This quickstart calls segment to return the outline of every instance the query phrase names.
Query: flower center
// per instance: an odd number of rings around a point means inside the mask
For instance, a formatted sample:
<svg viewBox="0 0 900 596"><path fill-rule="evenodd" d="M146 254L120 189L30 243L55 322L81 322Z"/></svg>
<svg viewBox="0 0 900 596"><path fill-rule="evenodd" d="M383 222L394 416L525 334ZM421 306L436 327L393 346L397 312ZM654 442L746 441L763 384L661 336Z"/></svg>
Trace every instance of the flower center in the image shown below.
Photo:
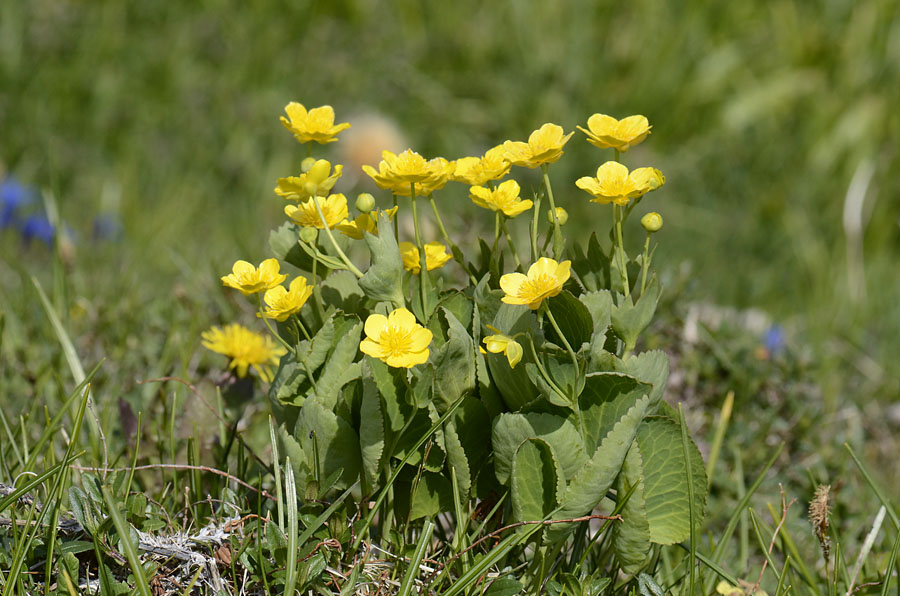
<svg viewBox="0 0 900 596"><path fill-rule="evenodd" d="M558 284L556 278L548 274L541 274L532 279L529 279L522 284L521 294L526 297L535 298L541 296L554 290Z"/></svg>
<svg viewBox="0 0 900 596"><path fill-rule="evenodd" d="M412 342L409 331L395 326L388 326L383 330L379 341L387 352L389 356L401 356L409 353Z"/></svg>

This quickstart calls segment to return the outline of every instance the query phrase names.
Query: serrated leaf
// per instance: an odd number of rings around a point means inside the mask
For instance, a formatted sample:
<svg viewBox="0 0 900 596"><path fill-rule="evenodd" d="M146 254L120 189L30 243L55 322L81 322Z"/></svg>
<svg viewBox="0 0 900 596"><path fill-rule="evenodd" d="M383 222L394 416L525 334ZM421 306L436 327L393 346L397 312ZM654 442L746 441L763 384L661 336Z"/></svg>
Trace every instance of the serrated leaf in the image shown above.
<svg viewBox="0 0 900 596"><path fill-rule="evenodd" d="M444 443L446 450L448 468L455 470L460 499L463 503L468 498L468 494L471 488L471 482L472 476L469 462L458 433L454 419L450 418L444 425L443 429Z"/></svg>
<svg viewBox="0 0 900 596"><path fill-rule="evenodd" d="M590 315L592 322L592 336L600 335L605 336L607 330L611 323L611 313L613 305L613 301L612 296L608 290L599 290L581 294L578 299L586 306Z"/></svg>
<svg viewBox="0 0 900 596"><path fill-rule="evenodd" d="M365 361L372 378L382 399L385 413L390 430L396 432L403 428L406 422L414 413L416 409L406 400L407 387L402 376L407 374L406 369L390 368L380 360L366 356Z"/></svg>
<svg viewBox="0 0 900 596"><path fill-rule="evenodd" d="M567 290L563 290L560 294L548 300L548 306L550 311L573 350L579 351L583 343L589 342L594 326L591 314L585 304ZM547 325L547 339L561 347L565 346L556 336L555 329Z"/></svg>
<svg viewBox="0 0 900 596"><path fill-rule="evenodd" d="M651 541L660 544L675 544L688 538L690 533L687 474L681 439L681 430L678 422L667 417L649 416L636 434L642 458L647 517L649 523ZM702 456L694 443L690 440L689 447L694 486L694 507L697 524L702 519L707 493L707 479Z"/></svg>
<svg viewBox="0 0 900 596"><path fill-rule="evenodd" d="M660 350L651 350L631 357L624 361L625 372L640 381L652 386L649 394L651 399L651 409L655 408L664 394L669 373L669 360L665 353Z"/></svg>
<svg viewBox="0 0 900 596"><path fill-rule="evenodd" d="M504 485L508 485L514 454L519 445L524 441L531 438L541 438L551 445L559 460L564 479L568 480L578 471L587 459L582 439L574 424L564 417L542 413L506 413L495 419L492 431L492 444L494 451L495 472L499 481Z"/></svg>
<svg viewBox="0 0 900 596"><path fill-rule="evenodd" d="M448 323L448 340L436 353L434 357L436 403L439 413L443 412L462 396L474 389L475 385L475 374L474 349L472 340L467 331L449 310L443 309Z"/></svg>
<svg viewBox="0 0 900 596"><path fill-rule="evenodd" d="M350 381L360 376L359 364L353 362L358 352L359 340L362 323L357 322L348 329L344 330L335 328L339 337L320 374L316 381L315 393L320 403L328 409L333 409L341 388Z"/></svg>
<svg viewBox="0 0 900 596"><path fill-rule="evenodd" d="M617 495L621 498L630 495L621 510L622 521L613 526L613 547L623 570L629 574L634 574L641 570L648 562L650 549L650 531L644 496L643 467L640 451L636 442L633 442L627 453L622 469L617 479L616 488Z"/></svg>
<svg viewBox="0 0 900 596"><path fill-rule="evenodd" d="M318 464L321 479L327 478L341 469L342 472L334 488L346 488L355 482L361 471L361 459L359 438L350 424L320 403L317 396L306 401L302 408L295 428L294 435L311 464L310 469L314 466L313 455L317 450L319 458Z"/></svg>
<svg viewBox="0 0 900 596"><path fill-rule="evenodd" d="M362 377L362 400L360 408L360 447L363 470L367 484L371 487L376 485L380 469L381 458L384 450L384 422L381 405L381 400L374 381L369 377Z"/></svg>
<svg viewBox="0 0 900 596"><path fill-rule="evenodd" d="M620 471L628 450L635 437L638 427L643 419L649 403L649 397L644 396L637 401L605 437L593 455L578 471L569 483L554 519L566 519L584 515L592 510L604 497ZM551 542L560 539L569 533L574 526L570 524L555 524L547 531L546 540Z"/></svg>
<svg viewBox="0 0 900 596"><path fill-rule="evenodd" d="M586 449L589 454L599 447L603 439L642 396L649 393L650 387L623 373L609 372L587 374L585 380L585 386L579 398L579 402L585 427L585 433L587 442Z"/></svg>
<svg viewBox="0 0 900 596"><path fill-rule="evenodd" d="M531 401L538 395L538 389L530 379L526 366L531 358L527 352L521 363L514 369L509 366L509 362L504 354L487 354L486 359L491 376L504 401L509 409L515 411ZM520 333L528 333L534 340L536 345L540 345L542 339L533 313L525 306L502 304L495 315L492 325L502 333L511 336Z"/></svg>
<svg viewBox="0 0 900 596"><path fill-rule="evenodd" d="M313 373L324 363L333 343L335 333L334 318L330 317L323 324L317 333L309 340L302 340L298 347L300 357L299 361L294 353L289 353L282 357L276 374L270 389L270 397L281 404L301 406L312 383L306 371Z"/></svg>
<svg viewBox="0 0 900 596"><path fill-rule="evenodd" d="M473 300L461 292L457 291L452 291L443 295L438 306L444 308L453 314L453 315L465 329L471 328L473 319L474 305Z"/></svg>
<svg viewBox="0 0 900 596"><path fill-rule="evenodd" d="M366 297L360 286L356 277L352 272L344 270L335 272L325 278L320 284L320 291L325 305L333 306L342 311L348 313L361 314Z"/></svg>
<svg viewBox="0 0 900 596"><path fill-rule="evenodd" d="M383 211L378 214L378 235L364 233L364 238L369 248L371 255L371 265L358 283L367 296L376 301L390 301L397 307L403 306L405 302L402 291L402 277L403 271L401 255L392 228L392 224Z"/></svg>
<svg viewBox="0 0 900 596"><path fill-rule="evenodd" d="M515 521L541 520L555 509L559 495L564 491L565 485L559 463L550 444L539 438L532 438L522 442L516 450L512 462L510 487L513 517Z"/></svg>

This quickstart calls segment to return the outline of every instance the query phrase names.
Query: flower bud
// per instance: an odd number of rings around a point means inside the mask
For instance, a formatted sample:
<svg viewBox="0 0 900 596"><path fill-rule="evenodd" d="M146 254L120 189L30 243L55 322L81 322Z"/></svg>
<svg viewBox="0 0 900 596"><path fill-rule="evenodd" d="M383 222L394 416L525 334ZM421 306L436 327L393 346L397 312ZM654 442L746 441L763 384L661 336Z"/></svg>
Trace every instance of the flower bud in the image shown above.
<svg viewBox="0 0 900 596"><path fill-rule="evenodd" d="M556 207L556 217L558 220L560 225L566 225L568 218L568 213L564 208L560 207ZM547 210L547 218L550 224L554 224L554 218L552 210Z"/></svg>
<svg viewBox="0 0 900 596"><path fill-rule="evenodd" d="M314 157L306 157L301 163L301 173L305 173L309 171L317 161Z"/></svg>
<svg viewBox="0 0 900 596"><path fill-rule="evenodd" d="M310 181L304 182L304 189L307 194L311 197L316 196L318 193L319 187L317 183Z"/></svg>
<svg viewBox="0 0 900 596"><path fill-rule="evenodd" d="M649 233L653 233L659 231L663 224L663 220L660 214L656 212L649 212L642 217L640 221L645 230Z"/></svg>
<svg viewBox="0 0 900 596"><path fill-rule="evenodd" d="M299 235L300 239L305 242L309 244L315 244L318 234L318 230L314 227L308 226L310 227L304 227L300 230Z"/></svg>
<svg viewBox="0 0 900 596"><path fill-rule="evenodd" d="M374 209L376 205L374 196L369 193L360 193L357 198L355 203L356 209L362 213L368 213Z"/></svg>

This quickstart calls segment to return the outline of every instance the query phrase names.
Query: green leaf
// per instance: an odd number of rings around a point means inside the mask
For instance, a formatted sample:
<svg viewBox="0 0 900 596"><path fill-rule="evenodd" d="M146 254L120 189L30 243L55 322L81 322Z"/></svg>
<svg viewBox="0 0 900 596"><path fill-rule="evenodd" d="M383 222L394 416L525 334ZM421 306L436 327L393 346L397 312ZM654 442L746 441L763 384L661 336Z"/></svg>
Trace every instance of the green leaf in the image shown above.
<svg viewBox="0 0 900 596"><path fill-rule="evenodd" d="M294 224L285 222L278 228L269 233L269 247L275 258L288 263L304 271L312 271L313 265L313 259L308 253L301 249L299 242L299 228ZM327 275L330 268L320 259L318 266L321 275Z"/></svg>
<svg viewBox="0 0 900 596"><path fill-rule="evenodd" d="M650 539L650 529L646 510L642 460L638 445L634 441L628 451L616 484L616 491L620 498L630 495L620 511L623 521L613 526L613 546L617 557L625 573L634 574L641 570L648 561L651 544Z"/></svg>
<svg viewBox="0 0 900 596"><path fill-rule="evenodd" d="M392 225L385 213L381 211L378 216L378 235L364 233L364 238L369 248L371 255L371 266L359 281L359 285L368 297L376 301L389 301L399 308L405 304L402 289L402 277L403 271L402 260L396 240L393 234Z"/></svg>
<svg viewBox="0 0 900 596"><path fill-rule="evenodd" d="M669 417L649 416L637 432L637 443L640 449L642 461L647 517L649 523L651 541L660 544L673 544L688 539L690 532L687 475L681 439L680 425ZM698 525L705 507L707 490L707 479L703 460L697 447L691 442L689 447L694 487L694 509Z"/></svg>
<svg viewBox="0 0 900 596"><path fill-rule="evenodd" d="M454 419L452 418L444 424L442 429L447 456L447 462L448 469L454 469L460 494L460 499L463 503L467 498L471 487L472 476L467 456L460 439Z"/></svg>
<svg viewBox="0 0 900 596"><path fill-rule="evenodd" d="M472 326L474 307L472 299L461 292L453 290L447 293L442 297L438 306L442 307L451 313L458 320L462 327L468 330Z"/></svg>
<svg viewBox="0 0 900 596"><path fill-rule="evenodd" d="M559 460L564 479L568 480L579 470L587 458L581 436L572 422L560 416L542 413L506 413L495 419L492 434L492 444L494 451L495 472L499 481L508 486L514 454L522 442L531 438L540 438L550 444Z"/></svg>
<svg viewBox="0 0 900 596"><path fill-rule="evenodd" d="M365 480L370 488L376 484L380 469L381 458L384 450L384 422L381 405L381 399L374 381L369 377L362 377L362 402L360 408L360 445L362 464Z"/></svg>
<svg viewBox="0 0 900 596"><path fill-rule="evenodd" d="M640 334L649 324L653 317L660 294L660 286L655 275L651 280L645 291L634 305L631 298L625 299L612 309L611 321L614 331L623 339L627 352L633 349Z"/></svg>
<svg viewBox="0 0 900 596"><path fill-rule="evenodd" d="M585 427L587 453L592 454L598 448L604 438L641 397L649 393L650 387L625 374L612 372L586 374L584 390L579 398L579 402Z"/></svg>
<svg viewBox="0 0 900 596"><path fill-rule="evenodd" d="M434 384L435 372L434 365L430 362L415 367L411 373L412 379L412 391L408 394L413 400L413 405L417 408L424 408L428 406L432 403L434 396Z"/></svg>
<svg viewBox="0 0 900 596"><path fill-rule="evenodd" d="M661 399L665 391L669 373L669 360L665 353L660 350L653 350L629 357L624 363L625 372L640 381L653 386L649 393L651 400L651 409L655 408Z"/></svg>
<svg viewBox="0 0 900 596"><path fill-rule="evenodd" d="M289 353L282 357L276 374L269 391L270 398L282 404L301 406L312 386L311 381L307 374L307 370L313 373L323 364L333 344L335 332L334 317L327 319L312 340L304 340L299 343L300 361L293 353Z"/></svg>
<svg viewBox="0 0 900 596"><path fill-rule="evenodd" d="M579 351L583 343L589 342L594 326L591 314L586 306L567 290L563 290L559 295L549 299L548 306L550 311L573 350ZM548 325L547 339L561 347L565 346L557 337L554 329Z"/></svg>
<svg viewBox="0 0 900 596"><path fill-rule="evenodd" d="M611 249L604 250L596 234L592 233L589 239L586 253L582 251L581 246L573 246L573 260L572 267L588 291L594 291L611 287L610 253Z"/></svg>
<svg viewBox="0 0 900 596"><path fill-rule="evenodd" d="M319 461L320 479L326 478L342 469L336 488L346 488L355 482L359 476L362 464L359 438L349 423L335 414L321 403L317 396L306 401L302 408L295 428L294 435L306 456L310 469L315 469L314 452L318 451Z"/></svg>
<svg viewBox="0 0 900 596"><path fill-rule="evenodd" d="M475 367L473 342L467 331L449 310L442 309L448 323L448 340L436 353L433 360L435 369L435 383L436 403L439 413L443 412L458 399L475 388Z"/></svg>
<svg viewBox="0 0 900 596"><path fill-rule="evenodd" d="M511 502L514 521L542 520L555 509L559 497L566 488L559 463L550 444L539 438L532 438L522 442L516 450L512 461L511 480Z"/></svg>
<svg viewBox="0 0 900 596"><path fill-rule="evenodd" d="M421 324L425 325L431 319L440 299L440 291L442 284L441 278L434 279L432 273L426 272L425 274L413 275L410 276L410 289L412 298L411 303L411 309ZM421 286L424 286L424 293L425 303L422 302L423 294Z"/></svg>
<svg viewBox="0 0 900 596"><path fill-rule="evenodd" d="M603 440L594 454L578 471L569 483L554 519L565 519L584 515L592 510L605 496L620 471L626 455L649 404L649 397L645 396L638 400L616 424ZM574 528L574 524L555 524L547 532L547 540L552 542L565 536Z"/></svg>
<svg viewBox="0 0 900 596"><path fill-rule="evenodd" d="M362 315L366 297L359 284L356 276L351 271L343 270L327 276L320 284L320 291L325 305L331 305L344 312Z"/></svg>
<svg viewBox="0 0 900 596"><path fill-rule="evenodd" d="M383 400L384 410L390 430L394 432L401 430L411 416L415 413L415 408L406 400L407 387L404 381L404 377L407 373L406 369L397 369L389 367L380 360L366 356L364 361L376 385L379 394Z"/></svg>
<svg viewBox="0 0 900 596"><path fill-rule="evenodd" d="M613 306L613 301L612 296L608 290L598 290L584 293L579 296L579 300L585 305L589 312L592 322L592 336L600 335L605 336L607 330L611 323L611 314Z"/></svg>
<svg viewBox="0 0 900 596"><path fill-rule="evenodd" d="M486 358L491 376L509 410L517 410L537 397L538 390L530 379L525 365L531 358L526 349L526 355L521 363L514 369L510 368L507 358L502 354L488 354ZM525 306L501 304L491 325L502 333L511 336L520 333L528 333L534 340L537 346L541 344L542 338L533 312ZM528 340L524 338L521 342L524 348Z"/></svg>
<svg viewBox="0 0 900 596"><path fill-rule="evenodd" d="M360 367L358 363L354 363L358 350L360 333L363 326L359 321L352 325L336 325L336 333L339 337L333 351L329 355L327 360L316 382L316 394L321 404L330 409L334 408L341 388L347 383L360 376Z"/></svg>
<svg viewBox="0 0 900 596"><path fill-rule="evenodd" d="M498 578L492 582L484 593L484 596L515 596L520 593L525 587L522 583L515 579L511 578Z"/></svg>
<svg viewBox="0 0 900 596"><path fill-rule="evenodd" d="M430 517L453 508L453 499L451 483L444 475L425 471L421 475L412 498L410 521L425 517Z"/></svg>

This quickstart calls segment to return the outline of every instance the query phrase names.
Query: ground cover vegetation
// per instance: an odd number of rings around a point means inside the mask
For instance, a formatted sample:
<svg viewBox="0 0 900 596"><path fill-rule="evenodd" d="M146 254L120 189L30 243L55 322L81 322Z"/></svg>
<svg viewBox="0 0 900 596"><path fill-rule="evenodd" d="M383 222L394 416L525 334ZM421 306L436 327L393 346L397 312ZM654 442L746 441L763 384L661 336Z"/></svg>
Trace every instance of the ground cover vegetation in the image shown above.
<svg viewBox="0 0 900 596"><path fill-rule="evenodd" d="M692 593L886 593L896 590L896 363L888 357L900 320L893 305L897 245L896 164L897 18L892 2L710 7L699 4L617 7L597 5L398 6L390 19L366 2L247 9L33 3L0 6L0 60L3 181L0 190L0 567L3 593L239 593L340 593ZM603 440L610 425L635 436L616 454ZM308 108L332 103L337 115L289 105L280 127L275 115L294 97ZM371 137L357 136L375 111L387 115ZM597 110L620 117L643 112L650 121L610 121ZM449 161L419 159L409 145L424 155L477 156ZM369 48L362 60L349 42L361 38ZM505 26L514 44L486 34ZM517 162L493 180L485 171Z"/></svg>

